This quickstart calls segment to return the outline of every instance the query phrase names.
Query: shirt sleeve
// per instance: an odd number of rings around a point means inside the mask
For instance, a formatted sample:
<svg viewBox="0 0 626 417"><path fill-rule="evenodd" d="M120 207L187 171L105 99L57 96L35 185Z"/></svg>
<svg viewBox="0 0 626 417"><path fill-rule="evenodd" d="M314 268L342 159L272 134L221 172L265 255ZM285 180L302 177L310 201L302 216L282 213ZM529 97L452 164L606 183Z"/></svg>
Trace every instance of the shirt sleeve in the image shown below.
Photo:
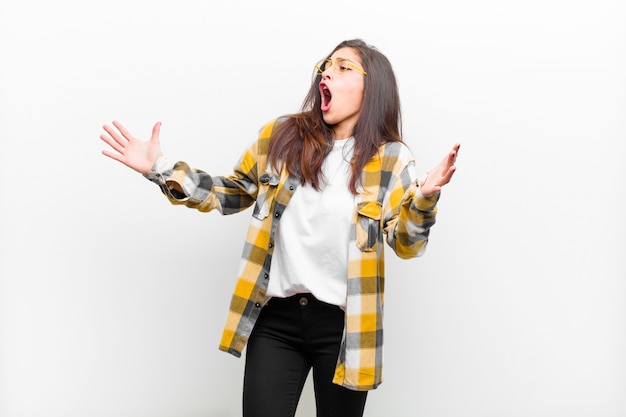
<svg viewBox="0 0 626 417"><path fill-rule="evenodd" d="M400 258L407 259L420 256L425 252L431 227L435 224L435 219L437 211L437 203L440 197L439 193L427 198L423 196L419 189L418 180L414 171L414 160L403 161L403 158L398 158L398 175L394 176L395 180L391 186L388 203L384 210L385 215L384 222L384 230L386 234L386 240L389 245Z"/></svg>
<svg viewBox="0 0 626 417"><path fill-rule="evenodd" d="M143 175L149 180L157 184L171 203L177 205L183 205L204 212L217 210L222 214L232 214L243 211L255 202L258 190L257 163L257 156L258 140L248 147L235 166L233 172L230 176L217 176L211 175L199 169L192 168L184 161L173 162L164 156L160 156L153 166L151 172Z"/></svg>

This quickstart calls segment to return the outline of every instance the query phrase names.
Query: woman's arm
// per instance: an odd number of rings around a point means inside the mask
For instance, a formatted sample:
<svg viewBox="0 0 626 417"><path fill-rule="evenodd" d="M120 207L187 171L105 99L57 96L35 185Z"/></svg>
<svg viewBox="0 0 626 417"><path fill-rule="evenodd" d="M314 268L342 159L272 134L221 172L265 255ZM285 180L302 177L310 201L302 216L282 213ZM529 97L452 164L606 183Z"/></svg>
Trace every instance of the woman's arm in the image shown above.
<svg viewBox="0 0 626 417"><path fill-rule="evenodd" d="M384 228L387 242L398 256L405 259L416 257L423 254L427 244L430 229L434 224L437 211L436 205L440 195L441 188L450 181L456 169L454 165L459 147L457 143L444 159L435 168L430 171L425 179L418 185L413 172L413 162L403 167L390 193L389 201L385 211Z"/></svg>
<svg viewBox="0 0 626 417"><path fill-rule="evenodd" d="M240 212L254 203L258 189L257 180L257 148L254 144L248 148L236 166L233 174L227 177L213 176L203 171L190 167L184 162L173 163L162 155L159 138L161 122L155 124L149 141L137 140L120 122L112 122L115 129L107 125L103 126L106 133L99 137L113 149L102 151L107 156L118 161L140 173L158 185L172 204L179 204L202 211L209 211L216 209L223 214L230 214Z"/></svg>

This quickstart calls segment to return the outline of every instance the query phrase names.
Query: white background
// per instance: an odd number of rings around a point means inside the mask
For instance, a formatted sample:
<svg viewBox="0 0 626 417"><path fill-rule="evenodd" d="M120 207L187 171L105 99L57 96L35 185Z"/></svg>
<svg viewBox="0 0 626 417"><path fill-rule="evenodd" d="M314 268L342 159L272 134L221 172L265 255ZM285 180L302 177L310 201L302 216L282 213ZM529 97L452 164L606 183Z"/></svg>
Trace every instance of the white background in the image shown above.
<svg viewBox="0 0 626 417"><path fill-rule="evenodd" d="M151 182L100 153L105 146L99 139L102 124L120 119L136 136L147 139L154 122L161 120L164 153L215 174L227 174L260 127L275 116L297 111L308 89L313 65L343 39L359 37L378 47L393 63L401 89L405 139L416 155L420 174L436 164L456 141L462 142L457 174L445 190L427 254L418 260L402 261L387 253L385 383L369 395L366 416L487 417L622 417L626 415L626 203L624 153L626 146L626 3L620 0L335 1L317 2L235 0L231 2L111 0L106 1L3 1L0 7L0 411L2 417L220 417L239 416L243 362L217 349L231 294L250 212L228 217L171 206ZM313 393L307 385L297 416L314 416Z"/></svg>

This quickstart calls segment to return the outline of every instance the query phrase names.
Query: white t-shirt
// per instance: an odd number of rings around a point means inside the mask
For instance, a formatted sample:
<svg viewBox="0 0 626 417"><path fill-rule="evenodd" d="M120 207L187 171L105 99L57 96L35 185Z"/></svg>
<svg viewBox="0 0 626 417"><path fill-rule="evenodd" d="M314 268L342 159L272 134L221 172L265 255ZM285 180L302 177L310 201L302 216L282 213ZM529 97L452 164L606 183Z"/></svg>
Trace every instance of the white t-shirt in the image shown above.
<svg viewBox="0 0 626 417"><path fill-rule="evenodd" d="M277 229L275 239L275 249L271 267L269 284L266 299L273 297L287 297L298 293L309 292L321 301L342 307L345 307L347 284L348 250L349 236L354 208L354 196L348 188L348 182L351 175L350 168L354 138L333 141L333 148L324 161L322 168L326 181L321 190L317 191L308 184L297 188L283 214Z"/></svg>

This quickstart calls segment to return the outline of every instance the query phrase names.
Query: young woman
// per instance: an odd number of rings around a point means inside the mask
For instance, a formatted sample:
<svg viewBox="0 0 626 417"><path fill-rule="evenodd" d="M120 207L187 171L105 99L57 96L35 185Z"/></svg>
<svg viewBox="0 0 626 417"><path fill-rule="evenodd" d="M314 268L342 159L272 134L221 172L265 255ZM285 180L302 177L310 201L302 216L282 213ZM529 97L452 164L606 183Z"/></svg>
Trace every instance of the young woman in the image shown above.
<svg viewBox="0 0 626 417"><path fill-rule="evenodd" d="M171 162L162 155L159 142L160 122L154 125L150 141L139 141L118 122L105 127L101 139L111 147L102 153L139 172L158 185L170 201L203 211L217 210L223 214L234 214L254 205L238 278L219 349L240 356L246 346L243 405L244 416L293 416L308 373L312 369L318 416L362 416L367 394L382 382L382 327L384 284L384 241L400 258L420 257L426 246L430 228L435 223L436 206L442 186L451 181L459 148L458 144L418 183L412 153L402 141L399 94L393 70L385 55L358 39L341 42L328 57L316 64L316 73L300 113L280 117L264 126L257 140L244 153L230 176L214 176L188 166L185 162Z"/></svg>

